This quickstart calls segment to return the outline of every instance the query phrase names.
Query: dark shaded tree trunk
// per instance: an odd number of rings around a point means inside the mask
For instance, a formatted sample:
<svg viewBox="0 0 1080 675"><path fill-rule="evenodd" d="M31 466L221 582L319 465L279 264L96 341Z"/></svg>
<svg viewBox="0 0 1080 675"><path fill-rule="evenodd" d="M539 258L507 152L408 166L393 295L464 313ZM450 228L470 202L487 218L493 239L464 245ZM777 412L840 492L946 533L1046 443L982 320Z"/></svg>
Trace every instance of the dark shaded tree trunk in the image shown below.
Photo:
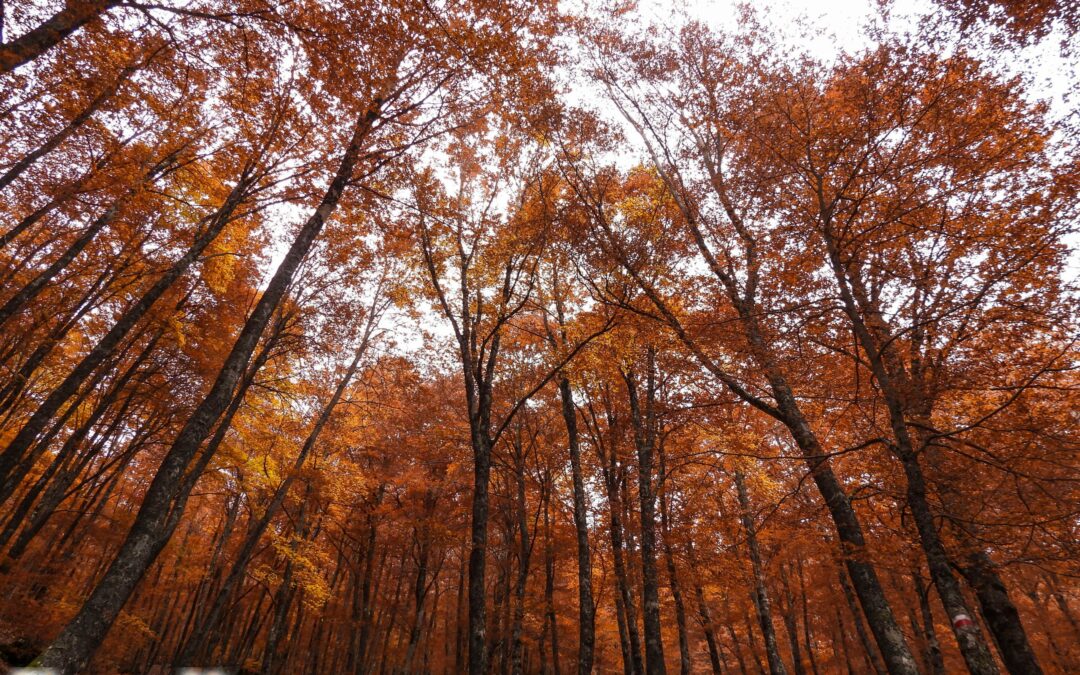
<svg viewBox="0 0 1080 675"><path fill-rule="evenodd" d="M119 0L65 0L64 8L28 32L12 40L0 44L0 74L8 72L37 58L70 35L115 5L119 4Z"/></svg>
<svg viewBox="0 0 1080 675"><path fill-rule="evenodd" d="M968 555L963 571L968 582L975 591L983 616L998 646L1003 662L1011 675L1042 675L1042 671L1031 648L1017 609L1009 597L1007 590L986 552L978 551Z"/></svg>
<svg viewBox="0 0 1080 675"><path fill-rule="evenodd" d="M736 633L733 625L729 621L726 625L729 640L731 641L733 650L735 654L736 660L739 665L740 673L746 674L749 673L742 649L741 643Z"/></svg>
<svg viewBox="0 0 1080 675"><path fill-rule="evenodd" d="M660 464L659 471L663 485L660 490L659 496L661 520L661 534L668 575L669 584L676 612L676 621L680 652L680 675L688 675L691 671L691 662L685 605L678 577L676 563L671 541L671 523L670 508L666 486L668 475L664 445L662 441L659 445L660 457Z"/></svg>
<svg viewBox="0 0 1080 675"><path fill-rule="evenodd" d="M819 675L818 665L811 633L810 615L802 559L798 557L796 564L800 587L800 595L802 612L804 641L806 652L811 665L811 669L814 675Z"/></svg>
<svg viewBox="0 0 1080 675"><path fill-rule="evenodd" d="M532 545L528 521L526 486L526 453L523 442L516 438L514 444L516 502L515 509L517 517L518 545L518 569L514 584L513 596L514 604L510 630L510 666L509 670L512 675L521 675L524 671L524 648L523 629L525 614L525 602L526 588L531 561Z"/></svg>
<svg viewBox="0 0 1080 675"><path fill-rule="evenodd" d="M798 675L805 675L806 672L802 662L794 598L784 566L780 564L779 573L784 599L783 621L788 635L792 657L793 671Z"/></svg>
<svg viewBox="0 0 1080 675"><path fill-rule="evenodd" d="M212 455L206 452L192 467L192 462L211 429L228 405L261 335L326 221L334 211L352 175L364 143L380 112L381 101L376 100L372 108L358 120L335 177L316 210L303 226L247 320L210 390L180 432L151 481L134 523L113 562L84 605L37 661L37 665L55 669L64 675L78 671L88 662L137 584L167 542L179 521L194 484Z"/></svg>
<svg viewBox="0 0 1080 675"><path fill-rule="evenodd" d="M863 656L868 665L872 666L873 670L880 675L884 673L885 669L879 658L878 654L868 636L863 621L863 615L857 602L849 580L844 568L840 568L837 573L843 593L854 623L856 633L863 649Z"/></svg>
<svg viewBox="0 0 1080 675"><path fill-rule="evenodd" d="M656 391L655 352L651 346L646 353L647 367L644 408L639 399L637 378L631 370L623 374L627 386L638 462L639 506L640 511L643 606L646 674L651 675L664 675L666 671L662 639L657 562L656 521L656 497L653 479L653 465L658 437L658 425L655 401Z"/></svg>
<svg viewBox="0 0 1080 675"><path fill-rule="evenodd" d="M616 584L616 610L621 619L620 628L621 648L625 675L643 675L644 667L633 590L626 568L623 517L624 507L620 493L621 475L623 471L619 464L618 443L619 439L618 418L607 398L605 413L606 420L606 435L591 400L588 404L589 415L586 419L599 460L607 499L609 519L608 533L612 552L612 563Z"/></svg>
<svg viewBox="0 0 1080 675"><path fill-rule="evenodd" d="M1048 588L1049 595L1053 598L1060 612L1067 622L1071 629L1075 642L1080 645L1080 621L1078 621L1070 607L1067 599L1062 592L1056 579L1056 575L1048 574L1044 575L1044 579Z"/></svg>
<svg viewBox="0 0 1080 675"><path fill-rule="evenodd" d="M577 538L579 602L579 647L578 670L579 675L586 675L592 672L593 664L595 625L594 608L592 592L592 576L585 490L581 464L581 456L576 412L571 386L568 378L564 376L559 381L562 414L567 431L573 487L574 520Z"/></svg>
<svg viewBox="0 0 1080 675"><path fill-rule="evenodd" d="M489 507L488 500L488 486L490 478L491 453L490 442L485 428L482 433L473 432L474 461L474 475L471 516L471 532L468 581L469 675L487 675L487 647L485 581L486 557L488 535L487 531Z"/></svg>
<svg viewBox="0 0 1080 675"><path fill-rule="evenodd" d="M837 650L838 643L840 651L842 651L847 672L851 675L855 675L856 671L853 664L847 640L847 632L841 609L837 606L836 611L836 629L839 633L834 633L833 642L833 652L835 657ZM866 663L870 663L867 659Z"/></svg>
<svg viewBox="0 0 1080 675"><path fill-rule="evenodd" d="M929 591L926 587L920 570L914 569L912 575L919 601L922 627L926 645L926 651L927 671L933 675L944 675L945 668L940 646L937 639L929 596Z"/></svg>
<svg viewBox="0 0 1080 675"><path fill-rule="evenodd" d="M735 471L734 477L741 514L741 519L747 543L755 585L753 596L765 645L765 649L771 675L786 675L786 669L781 658L772 617L771 603L764 576L763 564L760 552L752 510L744 477L741 471Z"/></svg>
<svg viewBox="0 0 1080 675"><path fill-rule="evenodd" d="M713 675L721 675L722 670L721 665L722 657L719 648L711 612L705 596L704 591L699 574L696 555L692 540L687 540L687 549L690 565L690 569L694 585L694 591L698 608L699 617L707 644L710 660Z"/></svg>
<svg viewBox="0 0 1080 675"><path fill-rule="evenodd" d="M550 638L551 650L551 672L555 675L561 674L557 624L554 601L555 567L555 555L550 506L553 497L554 485L550 472L545 471L545 477L546 489L544 497L545 549L545 628Z"/></svg>

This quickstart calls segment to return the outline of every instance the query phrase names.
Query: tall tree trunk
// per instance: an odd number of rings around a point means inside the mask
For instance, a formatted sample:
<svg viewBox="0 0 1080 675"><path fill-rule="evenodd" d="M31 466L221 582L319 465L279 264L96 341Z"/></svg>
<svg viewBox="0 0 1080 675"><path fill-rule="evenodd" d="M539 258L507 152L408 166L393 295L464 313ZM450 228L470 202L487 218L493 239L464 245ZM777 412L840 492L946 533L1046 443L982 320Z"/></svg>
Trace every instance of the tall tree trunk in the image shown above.
<svg viewBox="0 0 1080 675"><path fill-rule="evenodd" d="M525 459L524 448L519 444L515 449L516 477L516 495L517 529L519 534L518 569L514 587L514 606L510 634L511 649L510 668L511 675L521 675L524 671L524 651L523 628L525 613L525 602L526 588L530 566L532 546L528 523L525 477Z"/></svg>
<svg viewBox="0 0 1080 675"><path fill-rule="evenodd" d="M358 121L335 177L315 212L305 223L246 322L210 390L184 426L166 455L149 486L135 521L112 564L82 608L36 662L41 667L54 668L65 675L79 670L87 663L137 584L167 542L179 520L198 475L211 457L205 454L192 468L191 463L214 423L224 411L266 325L326 221L334 211L352 175L365 141L379 114L381 101L377 101Z"/></svg>
<svg viewBox="0 0 1080 675"><path fill-rule="evenodd" d="M554 489L554 482L549 472L545 470L545 480L547 487L544 498L545 548L545 626L550 637L552 673L556 675L561 674L557 624L554 600L555 570L555 554L550 507Z"/></svg>
<svg viewBox="0 0 1080 675"><path fill-rule="evenodd" d="M1056 579L1056 575L1050 573L1046 573L1043 578L1048 588L1049 595L1053 598L1060 612L1070 626L1073 637L1076 643L1080 645L1080 622L1073 613L1065 596L1062 592Z"/></svg>
<svg viewBox="0 0 1080 675"><path fill-rule="evenodd" d="M757 673L761 675L765 675L766 671L764 666L761 661L760 652L756 635L754 631L754 627L748 610L744 615L744 622L748 637L750 652L755 664ZM753 593L750 598L753 600Z"/></svg>
<svg viewBox="0 0 1080 675"><path fill-rule="evenodd" d="M757 538L753 514L744 477L741 471L735 471L734 477L741 514L741 519L747 543L755 585L753 597L765 645L765 649L771 675L786 675L786 670L781 658L772 617L771 604L764 576L764 570Z"/></svg>
<svg viewBox="0 0 1080 675"><path fill-rule="evenodd" d="M834 633L833 646L834 660L836 655L836 646L839 642L840 649L843 653L846 669L849 675L855 675L856 671L853 664L847 640L847 632L841 609L837 606L836 611L836 621L838 634Z"/></svg>
<svg viewBox="0 0 1080 675"><path fill-rule="evenodd" d="M694 585L694 590L698 608L699 617L706 639L713 675L721 675L721 657L711 612L705 596L698 569L697 560L692 540L687 540L687 552L689 557L691 574Z"/></svg>
<svg viewBox="0 0 1080 675"><path fill-rule="evenodd" d="M638 463L639 505L640 510L643 605L646 674L651 675L665 675L666 669L662 641L656 542L656 499L653 480L653 464L658 435L655 405L656 385L655 352L651 346L647 352L647 368L644 410L639 400L637 379L631 370L623 375L628 389Z"/></svg>
<svg viewBox="0 0 1080 675"><path fill-rule="evenodd" d="M945 667L939 643L937 639L929 596L929 591L926 587L920 570L916 568L912 575L919 601L923 632L925 636L928 670L933 675L944 675Z"/></svg>
<svg viewBox="0 0 1080 675"><path fill-rule="evenodd" d="M295 588L293 584L293 562L290 558L286 563L281 583L275 594L273 602L273 618L267 635L262 663L260 671L266 675L274 675L280 668L282 645L285 635L285 628L295 593Z"/></svg>
<svg viewBox="0 0 1080 675"><path fill-rule="evenodd" d="M417 568L413 586L414 612L410 628L404 668L405 673L414 673L414 664L423 626L425 615L425 609L424 605L428 590L428 570L431 542L425 535L414 529L414 537L417 541L418 550L417 557Z"/></svg>
<svg viewBox="0 0 1080 675"><path fill-rule="evenodd" d="M581 463L581 456L576 411L569 379L563 375L559 383L562 413L567 432L573 487L574 520L577 538L579 605L579 647L578 670L579 675L586 675L592 672L593 666L595 623L592 589L592 572L590 554L586 498Z"/></svg>
<svg viewBox="0 0 1080 675"><path fill-rule="evenodd" d="M792 657L793 671L798 675L805 675L805 669L802 663L794 598L784 567L781 563L779 567L779 573L784 600L783 620L788 636Z"/></svg>
<svg viewBox="0 0 1080 675"><path fill-rule="evenodd" d="M625 669L629 675L643 675L644 667L637 615L637 610L632 587L626 567L623 523L622 516L623 506L619 486L619 468L613 446L608 452L608 459L604 469L604 478L608 501L610 523L608 528L612 551L612 564L625 617L627 637Z"/></svg>
<svg viewBox="0 0 1080 675"><path fill-rule="evenodd" d="M676 621L680 652L680 675L689 675L691 670L691 662L685 605L678 577L674 554L671 541L669 502L667 494L666 483L668 476L664 446L662 441L659 446L660 454L660 464L659 471L664 483L660 490L659 498L660 504L662 544L664 551L670 588L676 612Z"/></svg>
<svg viewBox="0 0 1080 675"><path fill-rule="evenodd" d="M490 441L485 430L473 433L474 465L474 477L472 499L468 589L469 675L487 675L487 649L485 579L488 526L488 487L490 478L491 454Z"/></svg>
<svg viewBox="0 0 1080 675"><path fill-rule="evenodd" d="M818 665L811 633L809 608L803 566L801 557L796 559L796 567L799 579L803 626L805 648L810 662L812 671L814 675L819 675Z"/></svg>
<svg viewBox="0 0 1080 675"><path fill-rule="evenodd" d="M878 675L883 675L885 669L879 658L878 654L868 636L863 623L863 615L857 602L848 577L844 568L840 568L837 573L843 593L854 623L856 632L863 650L863 657Z"/></svg>
<svg viewBox="0 0 1080 675"><path fill-rule="evenodd" d="M372 513L368 518L367 534L363 555L362 578L358 581L359 591L354 600L354 617L360 625L355 631L354 655L355 675L359 675L365 669L371 633L373 628L372 620L374 609L372 599L373 578L375 571L374 563L376 555L377 533L377 524ZM375 492L373 511L380 504L386 487L380 483Z"/></svg>
<svg viewBox="0 0 1080 675"><path fill-rule="evenodd" d="M737 661L739 665L740 672L745 675L749 672L742 650L741 643L732 623L725 623L729 639L731 641L733 650Z"/></svg>

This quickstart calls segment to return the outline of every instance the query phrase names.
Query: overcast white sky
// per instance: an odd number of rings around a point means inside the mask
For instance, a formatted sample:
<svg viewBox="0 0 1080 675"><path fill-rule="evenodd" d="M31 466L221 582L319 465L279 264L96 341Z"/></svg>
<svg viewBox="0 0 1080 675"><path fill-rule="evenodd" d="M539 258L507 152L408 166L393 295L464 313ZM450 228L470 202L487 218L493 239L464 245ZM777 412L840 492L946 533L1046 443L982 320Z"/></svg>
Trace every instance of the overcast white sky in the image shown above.
<svg viewBox="0 0 1080 675"><path fill-rule="evenodd" d="M828 60L842 50L853 51L870 44L865 28L880 17L877 0L755 0L752 5L766 23L797 48L805 49L818 58ZM1070 88L1075 96L1080 85L1078 54L1066 59L1060 52L1061 35L1052 35L1040 44L1011 55L1006 63L1031 79L1032 93L1038 97L1053 99L1058 114L1065 114L1068 105L1066 98ZM737 28L740 2L733 0L639 0L639 9L643 20L671 25L682 12L713 27L732 29ZM937 4L929 0L893 0L889 5L890 29L916 31L921 18L941 11Z"/></svg>

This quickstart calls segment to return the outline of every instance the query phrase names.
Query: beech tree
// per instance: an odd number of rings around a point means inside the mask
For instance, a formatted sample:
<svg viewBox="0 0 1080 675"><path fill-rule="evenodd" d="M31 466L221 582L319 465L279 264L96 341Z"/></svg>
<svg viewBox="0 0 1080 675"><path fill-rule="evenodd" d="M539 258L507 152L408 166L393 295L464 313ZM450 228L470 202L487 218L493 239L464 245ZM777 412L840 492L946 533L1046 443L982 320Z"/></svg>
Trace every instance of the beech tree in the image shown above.
<svg viewBox="0 0 1080 675"><path fill-rule="evenodd" d="M1080 670L1076 252L1080 178L1074 101L1052 94L1073 85L1048 62L1031 72L1032 52L1069 62L1076 13L1066 4L950 1L928 6L875 5L854 43L815 39L814 22L743 8L726 22L615 3L593 6L489 0L94 2L6 2L0 10L0 631L0 668L38 666L63 673L161 672L184 667L267 673L926 673L1070 673Z"/></svg>

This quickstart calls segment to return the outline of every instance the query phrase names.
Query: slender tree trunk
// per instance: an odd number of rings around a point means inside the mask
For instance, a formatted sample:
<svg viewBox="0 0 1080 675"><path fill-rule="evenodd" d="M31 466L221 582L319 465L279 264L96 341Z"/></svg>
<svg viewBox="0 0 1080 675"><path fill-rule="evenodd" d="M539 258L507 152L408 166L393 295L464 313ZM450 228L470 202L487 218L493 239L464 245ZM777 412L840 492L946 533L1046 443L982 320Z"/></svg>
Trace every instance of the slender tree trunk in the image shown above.
<svg viewBox="0 0 1080 675"><path fill-rule="evenodd" d="M1055 575L1048 573L1044 575L1044 579L1047 585L1049 594L1054 600L1060 612L1067 622L1071 629L1075 642L1080 645L1080 623L1072 612L1067 599L1060 589Z"/></svg>
<svg viewBox="0 0 1080 675"><path fill-rule="evenodd" d="M740 673L745 675L749 672L747 668L740 641L731 622L727 622L726 627L729 639L731 641L736 660L739 665Z"/></svg>
<svg viewBox="0 0 1080 675"><path fill-rule="evenodd" d="M545 543L545 624L550 636L552 672L555 675L561 675L557 625L554 601L555 563L554 537L552 531L552 522L550 512L550 505L553 497L554 483L548 471L546 474L547 490L545 494L544 517L546 538Z"/></svg>
<svg viewBox="0 0 1080 675"><path fill-rule="evenodd" d="M799 579L805 648L810 662L812 671L814 675L819 675L819 671L812 638L811 633L810 617L802 559L798 558L796 561L796 567Z"/></svg>
<svg viewBox="0 0 1080 675"><path fill-rule="evenodd" d="M671 538L669 503L666 486L660 489L659 499L660 505L662 542L666 563L670 588L676 612L676 622L678 634L680 653L680 675L689 675L691 671L691 662L685 605L678 577L674 554L672 547ZM663 442L660 446L660 474L665 482L668 476Z"/></svg>
<svg viewBox="0 0 1080 675"><path fill-rule="evenodd" d="M798 637L798 629L794 599L784 566L780 564L779 569L784 601L783 621L788 635L792 657L793 671L798 675L805 675L805 669L802 663L801 651Z"/></svg>
<svg viewBox="0 0 1080 675"><path fill-rule="evenodd" d="M288 475L280 482L261 516L249 531L240 550L236 555L230 573L215 595L208 614L186 647L180 654L178 663L182 665L192 665L206 635L216 630L226 603L245 575L247 567L263 534L284 503L291 486L302 469L309 455L356 372L366 349L371 325L369 321L369 328L352 361L327 402L305 440ZM246 379L244 389L250 384L259 369L254 367ZM231 414L219 427L219 432L223 435L231 420ZM242 393L235 398L232 405L237 406L243 399ZM265 348L262 353L269 356L270 350Z"/></svg>
<svg viewBox="0 0 1080 675"><path fill-rule="evenodd" d="M585 490L582 472L577 417L569 378L563 376L559 383L563 419L567 430L573 486L574 519L577 538L579 603L579 647L578 670L579 675L588 675L593 669L595 624L589 539Z"/></svg>
<svg viewBox="0 0 1080 675"><path fill-rule="evenodd" d="M83 125L91 117L110 99L114 96L125 81L137 70L137 66L128 66L121 70L117 77L92 99L88 105L58 131L51 135L48 139L6 170L0 177L0 190L4 189L15 180L36 161L57 147ZM6 244L6 240L0 242L0 247Z"/></svg>
<svg viewBox="0 0 1080 675"><path fill-rule="evenodd" d="M414 607L414 614L410 629L404 668L404 673L411 673L415 671L413 666L421 636L425 614L424 604L428 590L428 569L430 554L430 540L418 541L417 569L413 587ZM419 539L420 532L414 531L414 535Z"/></svg>
<svg viewBox="0 0 1080 675"><path fill-rule="evenodd" d="M650 347L647 353L647 371L645 405L643 411L638 398L636 377L630 372L624 375L628 389L638 460L639 506L640 510L643 605L645 644L645 662L647 675L664 675L666 668L662 642L656 543L656 499L653 480L653 462L657 439L657 426L655 406L656 379L654 350Z"/></svg>
<svg viewBox="0 0 1080 675"><path fill-rule="evenodd" d="M711 612L705 596L698 569L697 560L692 540L687 540L687 552L689 557L691 573L694 585L694 590L698 608L699 617L706 639L713 675L722 675L721 661L722 657L719 648Z"/></svg>
<svg viewBox="0 0 1080 675"><path fill-rule="evenodd" d="M8 413L16 407L25 388L41 364L56 345L63 341L86 314L92 310L101 297L103 286L113 270L107 267L90 285L86 292L68 315L64 317L36 347L0 391L0 416L6 418L0 421L0 426L6 426Z"/></svg>
<svg viewBox="0 0 1080 675"><path fill-rule="evenodd" d="M939 643L937 639L929 596L929 591L926 587L920 570L914 569L912 575L916 592L919 597L919 602L922 621L922 628L925 638L926 645L928 670L932 675L944 675L945 671L944 663Z"/></svg>
<svg viewBox="0 0 1080 675"><path fill-rule="evenodd" d="M467 641L463 631L467 623L465 619L463 609L466 603L466 591L465 582L467 563L463 558L460 566L458 579L457 596L455 653L455 667L453 672L458 673L464 672L466 664ZM464 543L462 549L464 550Z"/></svg>
<svg viewBox="0 0 1080 675"><path fill-rule="evenodd" d="M1060 646L1053 630L1046 630L1046 638L1054 664L1058 670L1071 673L1070 668L1077 660L1068 653L1075 650L1075 645L1070 642L1066 643L1069 649L1063 650ZM1041 624L1050 628L1054 627L1050 617L1048 599L1041 596L1037 585L1030 587L1025 594L1032 603L1038 613L1038 619Z"/></svg>
<svg viewBox="0 0 1080 675"><path fill-rule="evenodd" d="M524 671L524 653L523 626L525 615L525 600L526 588L530 566L532 548L529 531L525 482L525 458L523 448L516 448L517 456L516 496L517 528L519 534L518 571L514 588L514 607L510 635L511 647L510 672L514 675L521 675Z"/></svg>
<svg viewBox="0 0 1080 675"><path fill-rule="evenodd" d="M138 582L165 545L174 530L201 470L211 458L208 454L200 458L193 468L191 464L212 426L224 411L262 333L323 226L335 209L359 159L363 144L378 115L381 101L376 100L375 105L359 119L335 177L314 214L305 223L246 322L210 390L180 432L151 482L134 523L112 564L80 611L36 662L39 666L53 668L66 675L82 668L99 645Z"/></svg>
<svg viewBox="0 0 1080 675"><path fill-rule="evenodd" d="M842 612L838 606L836 612L837 627L840 633L834 636L833 645L834 659L836 655L836 646L838 642L843 654L847 672L851 675L855 675L856 671L853 664L847 640L847 633ZM865 662L869 663L869 659Z"/></svg>
<svg viewBox="0 0 1080 675"><path fill-rule="evenodd" d="M862 647L865 660L872 666L875 672L881 675L886 671L880 660L878 654L868 636L863 623L863 615L857 602L849 580L843 568L838 570L838 576L844 596L853 619L854 626Z"/></svg>
<svg viewBox="0 0 1080 675"><path fill-rule="evenodd" d="M747 546L751 562L755 585L753 596L765 645L766 654L771 675L786 675L786 670L781 658L772 617L771 604L764 576L764 571L751 507L744 477L741 471L735 471L734 476L744 532L747 538Z"/></svg>
<svg viewBox="0 0 1080 675"><path fill-rule="evenodd" d="M645 672L638 626L637 610L632 587L628 576L624 554L624 532L622 514L623 507L619 489L618 467L614 447L609 452L609 461L604 470L605 486L608 498L610 525L608 529L611 542L613 567L625 617L628 643L627 647L628 657L626 664L628 675L641 675Z"/></svg>
<svg viewBox="0 0 1080 675"><path fill-rule="evenodd" d="M110 372L113 364L121 360L123 353L120 358L113 359L111 363L91 374L87 386L74 393L72 404L62 411L49 427L43 429L44 433L31 444L13 467L13 471L9 473L6 480L0 480L0 505L6 503L17 491L20 483L29 474L40 457L48 450L56 436L64 429L71 418L92 395Z"/></svg>
<svg viewBox="0 0 1080 675"><path fill-rule="evenodd" d="M22 523L23 517L30 513L30 519L8 552L8 557L13 560L19 558L31 540L44 525L55 509L68 494L68 490L77 477L113 437L120 425L126 422L126 414L133 404L134 396L129 394L108 426L80 457L77 452L79 446L97 423L115 403L139 370L153 352L164 331L159 330L148 342L127 368L111 385L108 391L99 400L88 418L72 432L58 451L49 466L25 495L14 511L0 536L0 546L4 545ZM30 512L36 498L44 489L44 495L34 510ZM139 443L140 433L135 433L130 445L134 447ZM58 478L49 482L58 473Z"/></svg>
<svg viewBox="0 0 1080 675"><path fill-rule="evenodd" d="M115 219L125 201L121 198L115 201L78 236L59 257L16 292L0 307L0 325L5 322L29 303L64 269L74 260L97 235Z"/></svg>
<svg viewBox="0 0 1080 675"><path fill-rule="evenodd" d="M78 447L105 413L116 401L139 367L153 349L157 340L156 336L137 358L100 399L91 413L83 423L72 432L58 451L50 464L30 489L25 492L0 533L0 546L4 546L22 525L25 517L30 514L30 523L24 529L7 555L12 560L19 558L25 547L63 499L69 486L74 480L80 468L71 466L76 455ZM130 395L112 422L95 445L100 448L115 432L131 402ZM36 508L30 513L39 495L41 499ZM86 455L95 454L91 448ZM59 473L59 479L52 480Z"/></svg>
<svg viewBox="0 0 1080 675"><path fill-rule="evenodd" d="M359 608L353 610L358 614L359 626L355 633L356 637L354 652L355 674L359 675L365 668L371 634L373 627L372 621L374 609L372 599L372 587L377 538L377 525L372 514L369 518L364 554L362 578L359 583L360 587L358 600ZM378 506L381 502L385 487L381 484L376 490L373 509Z"/></svg>

